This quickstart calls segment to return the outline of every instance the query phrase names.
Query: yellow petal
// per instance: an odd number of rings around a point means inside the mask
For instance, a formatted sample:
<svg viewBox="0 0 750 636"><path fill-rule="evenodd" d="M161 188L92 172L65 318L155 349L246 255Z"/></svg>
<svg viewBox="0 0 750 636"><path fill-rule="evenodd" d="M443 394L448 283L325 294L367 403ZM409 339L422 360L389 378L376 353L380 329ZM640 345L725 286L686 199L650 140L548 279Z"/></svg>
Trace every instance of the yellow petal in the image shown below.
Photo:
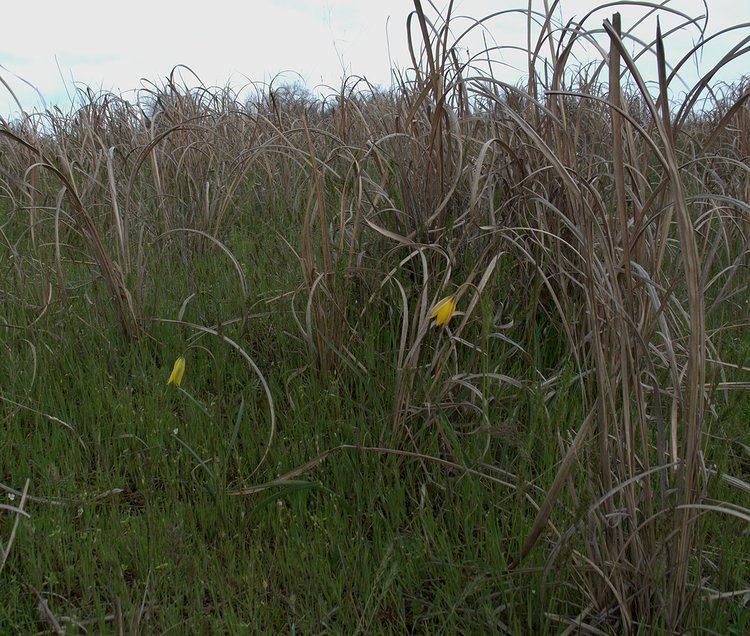
<svg viewBox="0 0 750 636"><path fill-rule="evenodd" d="M453 294L442 299L436 303L431 312L429 318L431 319L435 318L435 325L440 326L448 322L456 310L456 299Z"/></svg>
<svg viewBox="0 0 750 636"><path fill-rule="evenodd" d="M168 380L167 384L174 384L178 386L180 385L185 371L185 358L181 356L175 362L172 371Z"/></svg>

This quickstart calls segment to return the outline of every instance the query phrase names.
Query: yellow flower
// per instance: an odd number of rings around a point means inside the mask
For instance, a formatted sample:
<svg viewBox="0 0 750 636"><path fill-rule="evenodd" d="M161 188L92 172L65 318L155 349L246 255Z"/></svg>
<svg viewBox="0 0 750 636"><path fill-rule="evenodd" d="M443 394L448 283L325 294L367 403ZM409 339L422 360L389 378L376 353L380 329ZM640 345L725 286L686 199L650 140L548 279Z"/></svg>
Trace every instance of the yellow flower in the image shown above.
<svg viewBox="0 0 750 636"><path fill-rule="evenodd" d="M174 384L178 386L180 385L185 371L185 358L180 355L175 362L171 373L169 378L167 384Z"/></svg>
<svg viewBox="0 0 750 636"><path fill-rule="evenodd" d="M440 326L448 322L456 310L456 299L454 295L450 295L437 302L432 309L429 318L431 319L435 318L435 325Z"/></svg>

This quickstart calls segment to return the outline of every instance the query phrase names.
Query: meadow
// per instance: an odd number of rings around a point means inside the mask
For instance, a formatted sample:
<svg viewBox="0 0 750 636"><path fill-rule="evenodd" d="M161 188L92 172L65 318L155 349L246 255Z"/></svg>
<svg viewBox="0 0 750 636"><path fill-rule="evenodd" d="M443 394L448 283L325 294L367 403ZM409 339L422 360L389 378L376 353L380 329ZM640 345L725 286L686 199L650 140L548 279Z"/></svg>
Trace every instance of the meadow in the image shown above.
<svg viewBox="0 0 750 636"><path fill-rule="evenodd" d="M527 82L508 84L489 60L493 51L462 59L448 8L442 17L416 3L408 28L414 66L383 90L353 76L324 96L290 85L256 85L252 97L202 83L185 67L142 89L138 103L84 88L71 112L55 109L0 123L0 580L0 633L110 634L456 634L747 634L750 620L750 79L715 83L721 65L748 51L749 32L738 27L735 47L677 99L678 78L693 58L668 59L669 36L658 33L633 56L634 41L615 15L606 22L556 25L552 13L530 16L538 37L529 43ZM576 48L593 42L599 29L600 60L576 66ZM432 310L446 296L456 303L449 321ZM658 70L658 82L645 82L646 68Z"/></svg>

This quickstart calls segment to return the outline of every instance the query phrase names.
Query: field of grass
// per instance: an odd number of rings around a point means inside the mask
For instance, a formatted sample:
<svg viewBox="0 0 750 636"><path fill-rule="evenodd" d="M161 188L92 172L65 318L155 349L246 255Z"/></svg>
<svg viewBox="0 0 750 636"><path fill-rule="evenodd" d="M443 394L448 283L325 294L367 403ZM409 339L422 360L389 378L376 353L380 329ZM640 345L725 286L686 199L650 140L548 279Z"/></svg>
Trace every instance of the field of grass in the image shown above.
<svg viewBox="0 0 750 636"><path fill-rule="evenodd" d="M228 88L194 87L175 73L133 105L112 94L81 93L79 107L0 123L0 276L0 633L558 634L748 633L750 616L750 81L715 87L708 76L678 103L666 98L675 83L660 34L650 45L661 81L646 88L625 27L614 17L605 26L602 64L573 70L573 58L590 25L556 29L539 16L539 47L555 51L547 64L529 50L530 81L508 86L489 65L462 61L451 44L450 13L425 15L417 1L411 29L415 68L386 92L353 78L325 99L288 87L259 87L256 98L242 101ZM436 325L430 311L445 296L454 296L458 308L447 324ZM182 380L167 384L178 357L186 362Z"/></svg>

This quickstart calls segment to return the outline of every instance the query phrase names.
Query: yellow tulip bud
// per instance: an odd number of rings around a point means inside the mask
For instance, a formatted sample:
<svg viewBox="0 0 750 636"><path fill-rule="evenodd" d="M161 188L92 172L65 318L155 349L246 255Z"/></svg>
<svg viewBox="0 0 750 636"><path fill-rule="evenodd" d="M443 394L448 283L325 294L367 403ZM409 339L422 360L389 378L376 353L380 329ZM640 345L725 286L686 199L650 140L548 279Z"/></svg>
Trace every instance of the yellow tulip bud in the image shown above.
<svg viewBox="0 0 750 636"><path fill-rule="evenodd" d="M438 301L432 309L429 318L431 319L435 318L435 325L440 326L448 322L456 310L456 299L454 295L450 295Z"/></svg>
<svg viewBox="0 0 750 636"><path fill-rule="evenodd" d="M178 386L180 385L185 372L185 357L180 356L175 362L171 373L168 380L167 384L174 384Z"/></svg>

